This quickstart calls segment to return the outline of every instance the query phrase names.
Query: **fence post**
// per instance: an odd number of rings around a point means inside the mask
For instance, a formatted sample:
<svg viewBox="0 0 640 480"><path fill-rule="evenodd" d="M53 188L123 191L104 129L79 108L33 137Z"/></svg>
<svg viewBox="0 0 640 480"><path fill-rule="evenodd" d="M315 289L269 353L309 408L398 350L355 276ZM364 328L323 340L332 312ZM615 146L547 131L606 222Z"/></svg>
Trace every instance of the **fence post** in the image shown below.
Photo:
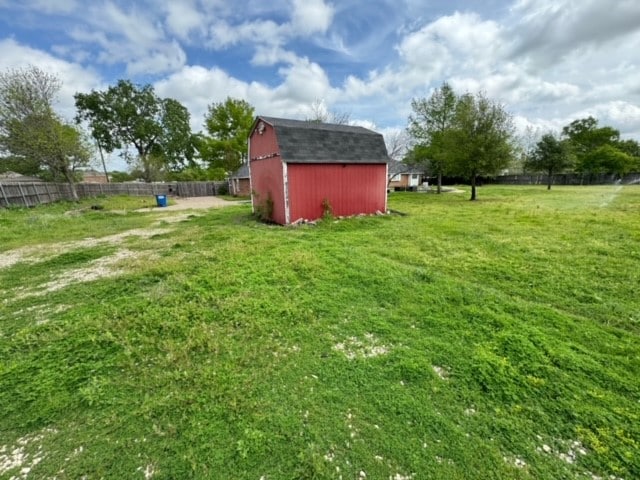
<svg viewBox="0 0 640 480"><path fill-rule="evenodd" d="M20 183L17 183L18 187L24 203L27 207L29 206L24 192Z"/></svg>
<svg viewBox="0 0 640 480"><path fill-rule="evenodd" d="M35 183L33 181L32 183L32 188L33 188L37 198L38 204L42 204L42 202L37 188Z"/></svg>
<svg viewBox="0 0 640 480"><path fill-rule="evenodd" d="M10 206L7 195L6 194L3 187L2 183L0 183L0 194L1 192L4 199L7 208L8 207Z"/></svg>

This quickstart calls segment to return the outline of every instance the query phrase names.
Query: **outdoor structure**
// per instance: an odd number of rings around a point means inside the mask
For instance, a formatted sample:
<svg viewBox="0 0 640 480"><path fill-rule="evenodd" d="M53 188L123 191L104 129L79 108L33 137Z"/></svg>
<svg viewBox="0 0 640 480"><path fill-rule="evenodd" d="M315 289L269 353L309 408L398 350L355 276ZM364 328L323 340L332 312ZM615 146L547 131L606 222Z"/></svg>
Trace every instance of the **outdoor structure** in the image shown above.
<svg viewBox="0 0 640 480"><path fill-rule="evenodd" d="M42 179L35 177L27 176L11 171L0 173L0 182L7 183L17 183L38 182L42 182Z"/></svg>
<svg viewBox="0 0 640 480"><path fill-rule="evenodd" d="M280 224L290 224L302 219L309 220L317 219L329 212L336 216L386 212L387 152L382 135L367 129L359 127L265 117L260 116L254 121L249 138L249 154L253 209L263 217Z"/></svg>
<svg viewBox="0 0 640 480"><path fill-rule="evenodd" d="M102 184L109 183L109 179L105 173L94 170L83 170L79 172L82 174L82 182L87 183L98 183Z"/></svg>
<svg viewBox="0 0 640 480"><path fill-rule="evenodd" d="M393 160L389 162L388 175L388 190L404 190L416 188L422 185L423 179L425 174L424 169L416 166L408 165L402 162Z"/></svg>
<svg viewBox="0 0 640 480"><path fill-rule="evenodd" d="M249 196L251 193L251 186L249 168L249 163L244 163L240 168L229 177L229 194L236 196Z"/></svg>

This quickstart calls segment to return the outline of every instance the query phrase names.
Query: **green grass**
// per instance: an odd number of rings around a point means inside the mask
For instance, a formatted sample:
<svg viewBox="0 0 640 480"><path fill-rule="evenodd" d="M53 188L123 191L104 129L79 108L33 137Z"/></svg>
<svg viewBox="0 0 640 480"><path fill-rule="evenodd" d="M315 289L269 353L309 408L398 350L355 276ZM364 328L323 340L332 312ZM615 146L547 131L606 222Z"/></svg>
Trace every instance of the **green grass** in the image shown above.
<svg viewBox="0 0 640 480"><path fill-rule="evenodd" d="M200 212L172 223L117 203L129 200L103 199L103 211L67 204L0 212L0 478L9 478L29 466L31 478L146 478L187 478L284 479L365 478L494 479L591 479L593 475L631 479L640 477L640 299L640 187L506 187L480 187L478 202L467 202L468 194L390 194L390 208L407 214L322 221L315 227L286 228L255 223L247 205ZM15 470L1 467L17 447L28 455ZM132 229L151 229L151 233L100 241ZM21 247L20 260L2 268L3 261ZM91 276L102 267L112 274ZM87 237L97 238L95 245L80 241Z"/></svg>

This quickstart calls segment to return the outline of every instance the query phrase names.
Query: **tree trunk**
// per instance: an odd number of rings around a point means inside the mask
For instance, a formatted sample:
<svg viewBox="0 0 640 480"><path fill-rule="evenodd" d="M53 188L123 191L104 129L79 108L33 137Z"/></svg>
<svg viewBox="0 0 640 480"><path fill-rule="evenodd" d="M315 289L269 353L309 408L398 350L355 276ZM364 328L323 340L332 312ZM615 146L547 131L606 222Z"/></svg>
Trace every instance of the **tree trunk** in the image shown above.
<svg viewBox="0 0 640 480"><path fill-rule="evenodd" d="M470 201L475 201L476 199L476 176L474 173L471 177L471 196Z"/></svg>
<svg viewBox="0 0 640 480"><path fill-rule="evenodd" d="M547 190L551 190L552 181L553 177L553 172L554 171L550 170L546 173L548 174L547 189Z"/></svg>
<svg viewBox="0 0 640 480"><path fill-rule="evenodd" d="M107 183L111 183L110 182L107 170L106 165L103 154L103 151L101 147L100 142L97 142L98 149L100 154L101 160Z"/></svg>
<svg viewBox="0 0 640 480"><path fill-rule="evenodd" d="M73 201L78 203L79 199L73 177L69 171L67 170L69 169L64 169L63 173L69 184Z"/></svg>
<svg viewBox="0 0 640 480"><path fill-rule="evenodd" d="M442 190L442 173L440 172L438 172L437 179L437 194L440 194Z"/></svg>

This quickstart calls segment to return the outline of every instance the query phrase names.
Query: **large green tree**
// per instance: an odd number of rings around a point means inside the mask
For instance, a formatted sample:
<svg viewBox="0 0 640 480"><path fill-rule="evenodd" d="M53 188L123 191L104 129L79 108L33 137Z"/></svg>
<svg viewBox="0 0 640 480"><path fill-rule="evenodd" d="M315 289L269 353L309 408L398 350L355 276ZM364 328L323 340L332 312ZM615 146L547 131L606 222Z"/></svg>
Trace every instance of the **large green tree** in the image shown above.
<svg viewBox="0 0 640 480"><path fill-rule="evenodd" d="M445 82L439 88L435 90L429 98L412 99L411 105L413 112L409 118L408 131L413 141L419 148L413 150L413 157L422 163L433 173L437 174L437 192L441 193L442 177L446 170L447 153L445 146L445 134L453 125L456 110L457 96L451 87Z"/></svg>
<svg viewBox="0 0 640 480"><path fill-rule="evenodd" d="M594 152L605 145L615 145L619 140L620 135L618 130L608 126L602 127L598 127L598 120L590 116L585 118L575 120L563 128L562 133L569 141L576 158L576 169L581 172L586 173L596 173L600 171L600 167L593 169L594 165L593 156Z"/></svg>
<svg viewBox="0 0 640 480"><path fill-rule="evenodd" d="M604 144L587 153L582 159L581 166L582 171L586 173L597 174L614 174L621 177L630 171L636 164L636 158L611 144Z"/></svg>
<svg viewBox="0 0 640 480"><path fill-rule="evenodd" d="M209 105L207 114L205 116L205 128L208 135L201 136L198 143L198 148L201 158L208 163L210 168L221 168L228 172L232 172L238 169L247 159L247 145L249 132L254 120L254 109L246 100L235 99L228 97L225 101Z"/></svg>
<svg viewBox="0 0 640 480"><path fill-rule="evenodd" d="M61 84L57 77L38 68L33 66L22 69L9 70L0 73L0 150L9 156L13 162L24 162L31 167L37 165L40 170L48 170L53 178L63 178L69 183L72 197L78 199L76 191L73 171L75 167L88 164L91 156L91 151L80 130L75 126L67 123L54 112L53 105Z"/></svg>
<svg viewBox="0 0 640 480"><path fill-rule="evenodd" d="M546 133L537 143L534 149L527 156L524 168L529 171L546 173L548 178L547 189L550 191L554 174L562 171L570 167L572 163L572 156L570 148L567 142L559 139L551 133Z"/></svg>
<svg viewBox="0 0 640 480"><path fill-rule="evenodd" d="M598 126L598 120L593 117L588 117L581 119L575 120L563 128L563 134L569 141L576 156L576 170L585 174L613 174L621 176L636 168L640 168L640 147L637 141L631 139L621 140L619 131L611 126Z"/></svg>
<svg viewBox="0 0 640 480"><path fill-rule="evenodd" d="M75 98L78 122L86 121L98 146L108 152L122 148L125 159L131 164L140 163L145 181L152 181L158 169L178 168L191 162L193 158L193 144L189 121L189 114L186 108L174 99L163 99L157 96L152 85L138 86L127 80L119 80L117 84L102 91L95 90L88 94L76 93ZM133 157L128 154L129 147L134 147L137 157Z"/></svg>
<svg viewBox="0 0 640 480"><path fill-rule="evenodd" d="M475 95L466 94L459 97L456 103L455 113L451 126L442 133L442 140L443 150L446 154L446 160L449 171L453 174L468 178L471 185L471 201L476 200L477 196L476 186L478 175L492 175L507 167L513 159L514 149L514 128L511 115L507 113L502 105L489 99L482 92Z"/></svg>

